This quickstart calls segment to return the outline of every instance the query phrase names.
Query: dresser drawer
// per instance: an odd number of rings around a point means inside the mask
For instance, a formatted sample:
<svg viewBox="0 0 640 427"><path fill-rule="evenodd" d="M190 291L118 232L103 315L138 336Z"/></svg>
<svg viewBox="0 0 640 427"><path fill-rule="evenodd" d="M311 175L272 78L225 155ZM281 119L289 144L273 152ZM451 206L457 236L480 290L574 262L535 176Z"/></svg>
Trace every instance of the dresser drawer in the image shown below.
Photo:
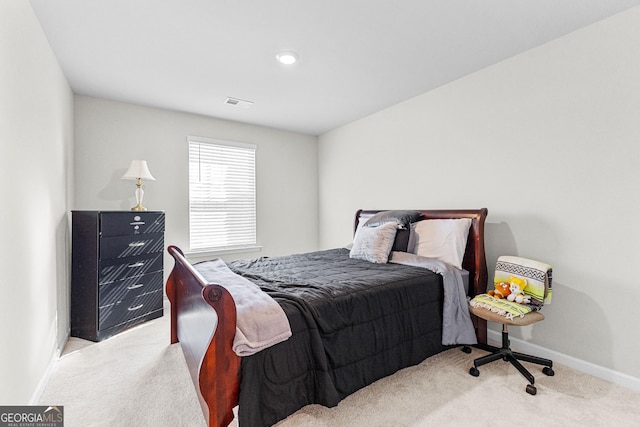
<svg viewBox="0 0 640 427"><path fill-rule="evenodd" d="M163 289L163 272L154 273L131 277L126 279L101 285L99 291L99 306L105 306L123 300L133 298L144 293L149 293Z"/></svg>
<svg viewBox="0 0 640 427"><path fill-rule="evenodd" d="M163 253L161 252L141 256L116 259L104 260L99 261L99 284L102 285L113 282L162 270L163 266Z"/></svg>
<svg viewBox="0 0 640 427"><path fill-rule="evenodd" d="M99 307L99 329L105 329L110 327L144 315L148 313L162 308L162 297L163 293L161 290L155 292L147 293L111 304Z"/></svg>
<svg viewBox="0 0 640 427"><path fill-rule="evenodd" d="M132 235L152 233L160 233L164 232L164 223L165 217L163 212L102 212L100 218L100 229L102 237L107 236Z"/></svg>
<svg viewBox="0 0 640 427"><path fill-rule="evenodd" d="M100 252L99 256L101 260L129 257L153 253L162 252L164 244L163 233L150 233L152 234L128 235L122 236L102 237L100 240Z"/></svg>

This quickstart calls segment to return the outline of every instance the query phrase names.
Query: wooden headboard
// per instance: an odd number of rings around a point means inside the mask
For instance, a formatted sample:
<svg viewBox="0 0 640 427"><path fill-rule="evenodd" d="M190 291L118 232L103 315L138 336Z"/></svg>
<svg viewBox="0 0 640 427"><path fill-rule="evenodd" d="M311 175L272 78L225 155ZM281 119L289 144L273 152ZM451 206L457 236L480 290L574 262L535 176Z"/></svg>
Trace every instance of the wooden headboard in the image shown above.
<svg viewBox="0 0 640 427"><path fill-rule="evenodd" d="M470 229L462 267L469 272L469 276L472 280L469 290L469 296L472 297L479 294L485 293L487 289L488 275L486 260L484 241L484 226L486 217L488 213L488 208L483 208L479 209L459 210L425 210L415 209L423 214L423 220L434 219L451 219L470 218L472 222ZM486 343L486 322L481 319L473 319L476 326L476 332L479 342ZM356 230L361 217L367 217L384 210L361 210L356 211L354 230Z"/></svg>

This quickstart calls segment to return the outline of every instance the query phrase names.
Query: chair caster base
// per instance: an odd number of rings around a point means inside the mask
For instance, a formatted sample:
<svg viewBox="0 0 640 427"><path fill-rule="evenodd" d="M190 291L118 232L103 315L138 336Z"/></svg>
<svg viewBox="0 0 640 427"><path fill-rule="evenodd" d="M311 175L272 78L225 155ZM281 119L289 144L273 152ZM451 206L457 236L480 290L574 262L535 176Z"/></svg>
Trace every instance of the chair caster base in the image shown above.
<svg viewBox="0 0 640 427"><path fill-rule="evenodd" d="M526 392L531 395L535 395L537 394L537 390L535 386L531 384L530 384L526 386Z"/></svg>
<svg viewBox="0 0 640 427"><path fill-rule="evenodd" d="M544 367L542 371L545 375L550 376L554 376L555 373L552 368L548 367Z"/></svg>
<svg viewBox="0 0 640 427"><path fill-rule="evenodd" d="M464 353L469 354L473 351L472 350L471 347L467 346L463 346L461 349Z"/></svg>
<svg viewBox="0 0 640 427"><path fill-rule="evenodd" d="M473 367L469 369L469 374L475 377L478 377L480 373L477 368Z"/></svg>

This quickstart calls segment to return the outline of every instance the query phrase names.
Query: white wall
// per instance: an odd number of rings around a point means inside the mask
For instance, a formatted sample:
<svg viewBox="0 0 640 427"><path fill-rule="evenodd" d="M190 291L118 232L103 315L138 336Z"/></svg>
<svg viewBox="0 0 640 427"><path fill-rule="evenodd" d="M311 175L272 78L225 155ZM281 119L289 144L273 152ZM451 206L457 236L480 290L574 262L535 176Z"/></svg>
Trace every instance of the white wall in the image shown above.
<svg viewBox="0 0 640 427"><path fill-rule="evenodd" d="M512 254L546 261L554 266L554 300L544 311L546 321L511 334L533 343L640 379L640 365L636 361L640 343L635 321L640 292L636 269L639 256L640 229L637 216L640 208L640 8L635 8L420 96L319 137L320 247L333 247L351 239L353 212L358 208L488 208L487 247L490 270L499 255Z"/></svg>
<svg viewBox="0 0 640 427"><path fill-rule="evenodd" d="M69 328L69 218L67 213L71 205L73 134L73 95L28 1L5 0L0 2L0 160L0 194L3 204L0 210L0 272L0 405L28 404L34 401L56 353L65 342Z"/></svg>
<svg viewBox="0 0 640 427"><path fill-rule="evenodd" d="M546 321L515 335L532 343L640 378L640 368L633 359L639 347L632 316L640 291L632 270L639 254L635 246L640 230L635 224L640 183L640 8L627 12L320 137L320 147L314 137L238 123L79 96L75 98L76 147L74 152L74 98L28 2L13 0L0 2L0 64L0 91L0 194L6 205L0 210L2 276L0 280L0 404L26 404L34 400L55 354L69 334L69 209L129 209L133 200L133 182L118 179L132 158L145 158L158 181L146 183L146 206L167 211L167 243L188 247L186 135L196 135L258 144L258 240L265 247L261 253L237 254L232 257L283 254L317 249L319 223L322 248L340 245L351 239L353 214L357 208L416 208L489 207L487 234L489 264L506 252L541 259L555 265L555 294L553 304L545 309Z"/></svg>
<svg viewBox="0 0 640 427"><path fill-rule="evenodd" d="M81 96L75 96L75 209L90 210L127 210L134 206L135 182L120 179L132 159L146 159L156 181L145 181L144 206L151 210L164 210L166 214L165 245L176 245L185 251L189 251L188 210L188 170L187 135L197 136L256 144L257 226L257 241L263 248L261 252L225 255L226 259L278 255L317 250L318 237L317 138L305 135L207 117ZM167 259L165 270L169 270L174 264Z"/></svg>

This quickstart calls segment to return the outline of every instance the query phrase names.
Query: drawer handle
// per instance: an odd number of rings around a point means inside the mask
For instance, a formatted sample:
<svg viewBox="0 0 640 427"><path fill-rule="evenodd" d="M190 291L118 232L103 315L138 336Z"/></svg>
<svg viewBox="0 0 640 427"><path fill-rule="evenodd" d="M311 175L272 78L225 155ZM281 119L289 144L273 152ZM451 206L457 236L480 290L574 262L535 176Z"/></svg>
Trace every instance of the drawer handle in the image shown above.
<svg viewBox="0 0 640 427"><path fill-rule="evenodd" d="M136 262L138 263L130 264L129 263L128 268L134 268L144 266L144 262Z"/></svg>
<svg viewBox="0 0 640 427"><path fill-rule="evenodd" d="M138 310L144 306L144 304L140 304L137 306L133 307L129 307L128 310L129 311L134 311Z"/></svg>
<svg viewBox="0 0 640 427"><path fill-rule="evenodd" d="M143 221L139 221L135 222L131 222L130 225L134 226L135 225L145 225L145 222Z"/></svg>
<svg viewBox="0 0 640 427"><path fill-rule="evenodd" d="M127 290L133 290L144 286L145 285L141 283L139 284L131 285L127 287Z"/></svg>
<svg viewBox="0 0 640 427"><path fill-rule="evenodd" d="M145 242L133 242L128 244L129 247L141 247L145 245L147 243Z"/></svg>

